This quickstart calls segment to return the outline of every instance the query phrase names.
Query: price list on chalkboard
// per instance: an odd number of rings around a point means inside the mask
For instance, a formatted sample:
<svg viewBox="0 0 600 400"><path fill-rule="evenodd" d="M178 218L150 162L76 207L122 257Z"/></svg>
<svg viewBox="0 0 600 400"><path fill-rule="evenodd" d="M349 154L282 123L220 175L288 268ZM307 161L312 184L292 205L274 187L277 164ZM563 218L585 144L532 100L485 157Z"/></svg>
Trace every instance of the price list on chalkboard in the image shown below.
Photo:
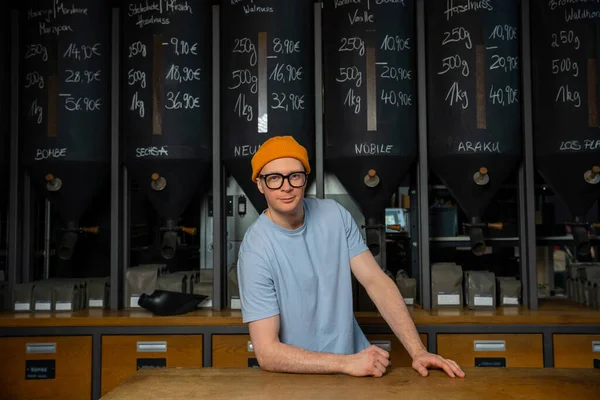
<svg viewBox="0 0 600 400"><path fill-rule="evenodd" d="M222 14L222 124L225 144L223 158L228 159L251 157L262 142L273 136L292 135L303 145L311 149L314 135L314 86L313 3L309 0L291 0L286 2L261 0L251 1L240 0L223 3Z"/></svg>
<svg viewBox="0 0 600 400"><path fill-rule="evenodd" d="M22 27L20 33L20 108L22 116L25 151L24 155L26 162L49 160L82 161L107 161L110 157L110 61L111 57L110 38L110 7L103 1L69 1L47 0L43 1L28 1L21 18Z"/></svg>
<svg viewBox="0 0 600 400"><path fill-rule="evenodd" d="M430 150L433 156L448 154L519 154L521 139L521 95L519 30L520 2L515 0L468 2L435 0L426 3L427 51L428 122L430 139Z"/></svg>
<svg viewBox="0 0 600 400"><path fill-rule="evenodd" d="M128 159L177 158L212 158L212 14L210 2L203 0L190 0L183 2L156 0L143 3L127 0L124 12L124 40L122 56L123 72L123 109Z"/></svg>
<svg viewBox="0 0 600 400"><path fill-rule="evenodd" d="M416 95L414 11L414 1L381 1L347 2L327 0L323 6L323 26L324 56L326 150L328 157L366 155L396 155L409 153L416 147Z"/></svg>
<svg viewBox="0 0 600 400"><path fill-rule="evenodd" d="M600 29L597 22L600 17L600 5L596 2L586 4L556 1L532 1L531 23L532 27L532 80L534 112L534 134L536 138L536 154L547 155L559 153L590 152L600 151L600 121L598 115L598 72L600 71L598 63Z"/></svg>

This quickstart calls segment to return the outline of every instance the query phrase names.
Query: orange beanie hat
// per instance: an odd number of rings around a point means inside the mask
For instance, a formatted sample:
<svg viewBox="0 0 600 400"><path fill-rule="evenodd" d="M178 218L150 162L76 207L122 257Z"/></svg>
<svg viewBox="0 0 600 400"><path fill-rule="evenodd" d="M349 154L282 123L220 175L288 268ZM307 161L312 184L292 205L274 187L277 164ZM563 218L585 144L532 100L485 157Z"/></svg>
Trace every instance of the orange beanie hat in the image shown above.
<svg viewBox="0 0 600 400"><path fill-rule="evenodd" d="M291 136L274 136L263 143L251 159L252 171L252 181L256 181L257 178L260 172L265 165L274 160L281 158L295 158L302 162L307 173L311 171L309 163L307 150L301 145Z"/></svg>

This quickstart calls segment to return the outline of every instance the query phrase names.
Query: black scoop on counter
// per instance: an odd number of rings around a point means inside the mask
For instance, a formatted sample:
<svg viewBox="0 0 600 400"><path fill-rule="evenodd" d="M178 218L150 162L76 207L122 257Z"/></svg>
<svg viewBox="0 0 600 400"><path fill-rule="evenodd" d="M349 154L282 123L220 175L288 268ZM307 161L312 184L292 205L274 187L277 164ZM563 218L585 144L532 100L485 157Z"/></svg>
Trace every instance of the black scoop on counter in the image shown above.
<svg viewBox="0 0 600 400"><path fill-rule="evenodd" d="M160 290L156 290L151 294L141 294L138 301L138 305L156 315L165 316L181 315L196 310L198 307L208 296L205 295L189 294L171 291Z"/></svg>

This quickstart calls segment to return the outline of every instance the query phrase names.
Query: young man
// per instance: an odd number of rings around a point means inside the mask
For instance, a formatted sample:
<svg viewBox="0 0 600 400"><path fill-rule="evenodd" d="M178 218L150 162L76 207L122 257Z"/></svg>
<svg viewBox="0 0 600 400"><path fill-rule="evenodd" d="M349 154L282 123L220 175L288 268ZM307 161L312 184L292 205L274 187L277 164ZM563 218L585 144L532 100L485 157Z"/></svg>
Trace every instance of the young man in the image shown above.
<svg viewBox="0 0 600 400"><path fill-rule="evenodd" d="M427 352L423 345L396 285L381 269L366 246L358 228L349 212L333 200L304 198L307 176L311 170L306 149L289 136L277 136L264 142L252 159L252 179L266 199L268 207L251 226L246 233L240 248L238 263L238 278L244 323L249 323L249 331L258 363L262 369L275 372L302 373L340 373L355 376L382 376L390 364L388 352L370 344L354 318L352 301L351 274L362 284L384 318L412 357L412 367L424 376L428 375L428 367L443 368L450 377L464 377L464 373L455 362Z"/></svg>

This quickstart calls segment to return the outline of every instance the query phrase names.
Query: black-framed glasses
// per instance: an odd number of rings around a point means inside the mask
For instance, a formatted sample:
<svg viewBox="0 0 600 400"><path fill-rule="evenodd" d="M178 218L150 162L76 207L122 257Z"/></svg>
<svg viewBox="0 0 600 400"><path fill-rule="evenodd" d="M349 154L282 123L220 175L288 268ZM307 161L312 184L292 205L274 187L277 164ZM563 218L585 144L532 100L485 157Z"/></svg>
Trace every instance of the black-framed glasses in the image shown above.
<svg viewBox="0 0 600 400"><path fill-rule="evenodd" d="M293 172L287 175L284 175L280 173L274 173L261 175L261 178L264 179L266 186L270 189L278 189L282 187L285 180L287 179L291 187L295 188L299 188L303 187L306 183L306 179L308 174L305 172Z"/></svg>

